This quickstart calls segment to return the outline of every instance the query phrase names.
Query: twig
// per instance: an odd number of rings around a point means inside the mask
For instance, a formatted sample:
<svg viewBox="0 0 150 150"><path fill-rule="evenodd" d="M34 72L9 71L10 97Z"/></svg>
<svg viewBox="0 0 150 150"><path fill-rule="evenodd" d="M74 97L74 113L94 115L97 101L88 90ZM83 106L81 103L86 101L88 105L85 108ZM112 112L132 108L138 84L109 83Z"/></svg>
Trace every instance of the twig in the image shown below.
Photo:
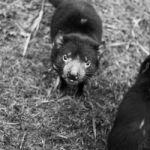
<svg viewBox="0 0 150 150"><path fill-rule="evenodd" d="M42 1L42 6L38 16L33 22L33 23L31 27L31 32L33 32L34 36L36 34L39 28L40 23L42 19L43 15L44 6L45 0Z"/></svg>
<svg viewBox="0 0 150 150"><path fill-rule="evenodd" d="M28 37L29 36L29 32L25 29L24 29L20 23L15 21L16 22L14 22L17 27L19 28L20 32L20 34L24 37Z"/></svg>
<svg viewBox="0 0 150 150"><path fill-rule="evenodd" d="M117 42L113 43L110 43L109 46L111 47L115 47L122 46L128 44L125 42Z"/></svg>
<svg viewBox="0 0 150 150"><path fill-rule="evenodd" d="M45 0L42 1L42 6L38 16L37 19L36 17L34 21L33 19L33 22L31 26L29 27L29 31L25 31L27 30L23 28L19 23L15 22L15 23L20 30L21 35L25 36L26 37L27 37L24 48L23 52L23 56L25 56L30 42L31 38L36 35L37 31L39 30L39 26L43 16L44 10L44 8Z"/></svg>
<svg viewBox="0 0 150 150"><path fill-rule="evenodd" d="M31 38L31 34L32 33L28 34L25 44L23 54L23 56L25 56L27 49Z"/></svg>
<svg viewBox="0 0 150 150"><path fill-rule="evenodd" d="M95 140L96 141L97 134L96 129L96 125L95 121L96 123L95 119L95 115L93 114L92 120L93 132ZM89 103L92 108L93 111L94 109L94 107L92 103L91 102Z"/></svg>
<svg viewBox="0 0 150 150"><path fill-rule="evenodd" d="M138 42L136 43L138 47L139 45L139 47L142 51L148 55L150 54L148 50L148 49L143 46Z"/></svg>
<svg viewBox="0 0 150 150"><path fill-rule="evenodd" d="M93 131L95 139L96 139L97 135L96 128L95 118L93 116L92 121L93 127Z"/></svg>
<svg viewBox="0 0 150 150"><path fill-rule="evenodd" d="M27 134L28 133L24 132L21 142L20 147L20 149L22 149L25 139L25 138Z"/></svg>

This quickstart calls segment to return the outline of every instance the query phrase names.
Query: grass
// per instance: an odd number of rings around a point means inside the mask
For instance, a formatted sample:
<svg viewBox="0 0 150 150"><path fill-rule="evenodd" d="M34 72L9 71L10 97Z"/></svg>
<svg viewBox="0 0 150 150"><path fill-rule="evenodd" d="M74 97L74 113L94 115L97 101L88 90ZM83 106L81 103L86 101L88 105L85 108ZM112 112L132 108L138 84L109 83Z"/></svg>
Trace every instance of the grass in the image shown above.
<svg viewBox="0 0 150 150"><path fill-rule="evenodd" d="M1 0L0 5L0 90L0 150L7 150L75 150L104 150L106 147L106 140L114 119L117 108L122 99L124 94L133 83L141 62L149 54L150 40L150 4L149 0L92 0L90 1L96 9L103 21L103 25L104 31L103 38L106 42L106 47L102 50L104 53L100 63L100 67L98 71L85 88L85 96L79 99L66 96L62 97L58 90L54 90L56 83L56 73L51 69L50 60L51 44L49 35L50 33L50 22L54 9L46 0L45 4L44 15L40 24L40 27L36 35L32 37L25 58L22 55L26 38L21 33L16 23L20 23L28 32L33 21L40 11L42 0Z"/></svg>

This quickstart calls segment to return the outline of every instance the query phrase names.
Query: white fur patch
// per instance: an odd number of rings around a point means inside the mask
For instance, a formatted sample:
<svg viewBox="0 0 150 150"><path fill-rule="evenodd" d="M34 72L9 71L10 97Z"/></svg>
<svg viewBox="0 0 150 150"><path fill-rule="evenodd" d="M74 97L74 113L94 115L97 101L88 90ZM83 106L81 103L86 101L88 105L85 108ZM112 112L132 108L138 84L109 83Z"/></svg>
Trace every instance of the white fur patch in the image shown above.
<svg viewBox="0 0 150 150"><path fill-rule="evenodd" d="M139 126L139 128L142 132L143 136L146 136L146 129L144 128L145 124L145 120L142 120Z"/></svg>
<svg viewBox="0 0 150 150"><path fill-rule="evenodd" d="M142 120L140 124L139 129L142 129L145 123L145 120Z"/></svg>
<svg viewBox="0 0 150 150"><path fill-rule="evenodd" d="M79 77L79 80L82 80L84 77L86 73L85 71L85 67L84 63L79 60L79 58L75 58L77 59L72 60L65 64L63 71L64 73L64 75L66 78L69 71L71 74L77 75L78 73Z"/></svg>
<svg viewBox="0 0 150 150"><path fill-rule="evenodd" d="M81 22L80 20L81 24L85 24L87 21L87 19L83 18L81 18Z"/></svg>

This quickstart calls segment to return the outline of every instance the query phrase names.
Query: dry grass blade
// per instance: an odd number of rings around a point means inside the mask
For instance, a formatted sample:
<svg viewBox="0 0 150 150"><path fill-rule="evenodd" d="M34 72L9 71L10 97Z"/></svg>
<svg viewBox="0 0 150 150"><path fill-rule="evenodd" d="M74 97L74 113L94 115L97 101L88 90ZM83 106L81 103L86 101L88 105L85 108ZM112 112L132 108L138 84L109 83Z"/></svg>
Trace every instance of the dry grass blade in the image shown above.
<svg viewBox="0 0 150 150"><path fill-rule="evenodd" d="M150 54L148 50L148 49L143 46L138 42L137 43L138 47L147 55L149 55Z"/></svg>
<svg viewBox="0 0 150 150"><path fill-rule="evenodd" d="M31 39L32 35L34 35L35 36L39 28L39 26L43 16L44 8L45 0L42 1L42 6L38 16L33 22L33 23L30 28L31 33L28 35L26 41L23 53L23 56L25 56L29 45L29 43Z"/></svg>
<svg viewBox="0 0 150 150"><path fill-rule="evenodd" d="M109 29L115 30L119 30L118 29L115 25L111 25L106 23L104 23L104 26Z"/></svg>
<svg viewBox="0 0 150 150"><path fill-rule="evenodd" d="M54 91L57 89L60 83L60 78L58 76L57 78L54 85Z"/></svg>
<svg viewBox="0 0 150 150"><path fill-rule="evenodd" d="M96 129L95 118L93 118L92 121L93 127L93 131L95 139L96 139L97 135Z"/></svg>
<svg viewBox="0 0 150 150"><path fill-rule="evenodd" d="M20 23L16 22L15 23L18 28L19 28L20 32L21 35L27 38L24 46L23 54L21 55L25 56L27 50L31 37L31 33L27 32L21 25Z"/></svg>
<svg viewBox="0 0 150 150"><path fill-rule="evenodd" d="M114 47L126 45L126 42L116 42L114 43L110 43L109 45L110 47Z"/></svg>
<svg viewBox="0 0 150 150"><path fill-rule="evenodd" d="M43 0L42 5L42 7L37 18L36 17L34 21L33 22L33 23L31 27L31 31L33 35L34 34L35 35L39 28L40 23L42 19L44 10L44 6L45 0Z"/></svg>
<svg viewBox="0 0 150 150"><path fill-rule="evenodd" d="M92 122L93 132L95 140L96 140L97 134L96 129L95 116L93 113L92 120ZM93 102L89 102L90 105L94 113L94 108L94 107L92 103Z"/></svg>
<svg viewBox="0 0 150 150"><path fill-rule="evenodd" d="M141 20L141 18L137 19L138 18L133 18L133 23L134 27L139 27L139 23Z"/></svg>
<svg viewBox="0 0 150 150"><path fill-rule="evenodd" d="M21 150L25 141L25 138L27 134L28 133L24 132L21 142L20 147Z"/></svg>
<svg viewBox="0 0 150 150"><path fill-rule="evenodd" d="M57 102L62 102L66 100L71 100L71 97L67 96L63 96L63 97L58 99Z"/></svg>
<svg viewBox="0 0 150 150"><path fill-rule="evenodd" d="M28 37L29 35L29 33L24 29L20 23L15 21L15 23L14 21L15 25L19 28L20 32L20 34L25 37Z"/></svg>
<svg viewBox="0 0 150 150"><path fill-rule="evenodd" d="M31 34L28 33L28 34L25 44L23 54L23 56L25 56L29 43L31 38Z"/></svg>
<svg viewBox="0 0 150 150"><path fill-rule="evenodd" d="M64 139L68 139L68 137L61 134L57 134L57 137Z"/></svg>

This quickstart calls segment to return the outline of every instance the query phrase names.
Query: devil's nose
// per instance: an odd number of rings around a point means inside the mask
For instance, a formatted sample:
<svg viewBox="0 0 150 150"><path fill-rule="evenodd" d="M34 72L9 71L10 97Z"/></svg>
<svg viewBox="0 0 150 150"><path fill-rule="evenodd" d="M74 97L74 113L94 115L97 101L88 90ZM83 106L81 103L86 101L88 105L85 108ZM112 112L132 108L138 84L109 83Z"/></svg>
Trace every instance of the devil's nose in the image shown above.
<svg viewBox="0 0 150 150"><path fill-rule="evenodd" d="M74 73L69 72L67 75L69 79L73 80L75 80L73 81L78 80L79 76L77 72L76 74Z"/></svg>

